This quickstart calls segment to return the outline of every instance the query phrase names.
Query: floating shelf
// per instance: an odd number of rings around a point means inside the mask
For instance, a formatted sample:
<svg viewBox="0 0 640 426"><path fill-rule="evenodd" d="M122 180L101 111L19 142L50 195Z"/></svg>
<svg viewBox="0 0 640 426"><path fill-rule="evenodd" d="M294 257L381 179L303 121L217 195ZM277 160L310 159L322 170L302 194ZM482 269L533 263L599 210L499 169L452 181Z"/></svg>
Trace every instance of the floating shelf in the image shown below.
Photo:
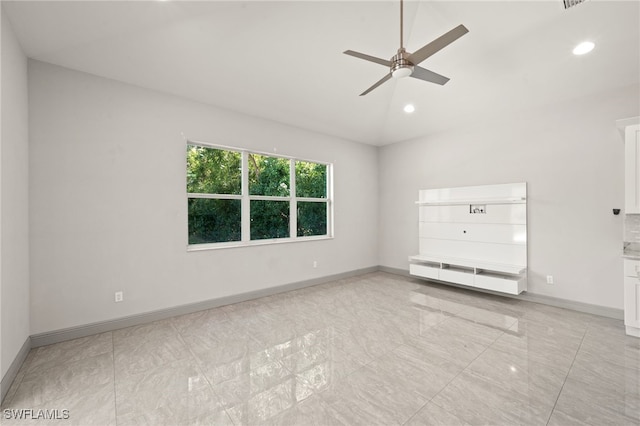
<svg viewBox="0 0 640 426"><path fill-rule="evenodd" d="M479 260L466 259L450 257L423 255L416 255L408 257L410 262L423 263L431 263L443 265L454 265L462 267L472 268L482 270L493 271L508 274L515 274L517 275L525 273L527 268L526 265L517 265L496 263Z"/></svg>
<svg viewBox="0 0 640 426"><path fill-rule="evenodd" d="M417 201L415 203L418 205L433 205L437 206L454 205L459 205L482 204L486 205L507 204L526 204L526 197L516 197L518 198L494 199L471 199L463 200L465 199L457 200Z"/></svg>

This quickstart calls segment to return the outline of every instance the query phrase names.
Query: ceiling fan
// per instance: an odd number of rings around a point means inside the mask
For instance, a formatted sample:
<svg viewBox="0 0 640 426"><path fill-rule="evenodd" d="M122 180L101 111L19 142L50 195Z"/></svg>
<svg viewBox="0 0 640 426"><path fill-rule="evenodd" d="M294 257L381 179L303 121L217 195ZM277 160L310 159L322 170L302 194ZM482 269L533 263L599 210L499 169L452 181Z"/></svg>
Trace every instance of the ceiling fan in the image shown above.
<svg viewBox="0 0 640 426"><path fill-rule="evenodd" d="M399 78L410 76L422 80L442 85L448 82L448 78L426 69L418 66L422 62L462 36L469 31L464 25L460 25L434 40L413 53L407 52L403 45L403 0L400 0L400 47L397 52L390 60L386 60L365 54L350 50L348 50L342 53L386 66L390 68L389 73L362 93L359 95L362 96L367 94L388 80L392 77Z"/></svg>

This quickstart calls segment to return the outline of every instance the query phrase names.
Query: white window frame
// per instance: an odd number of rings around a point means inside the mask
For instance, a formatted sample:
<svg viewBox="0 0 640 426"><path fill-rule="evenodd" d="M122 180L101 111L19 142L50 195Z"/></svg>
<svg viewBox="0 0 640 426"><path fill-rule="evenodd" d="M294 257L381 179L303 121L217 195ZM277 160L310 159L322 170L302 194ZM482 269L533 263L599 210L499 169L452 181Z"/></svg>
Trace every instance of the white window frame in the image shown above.
<svg viewBox="0 0 640 426"><path fill-rule="evenodd" d="M187 251L196 251L240 247L333 239L334 235L333 164L327 162L247 149L191 140L186 140L186 146L192 145L215 149L237 152L241 153L241 176L242 180L241 189L241 194L220 194L186 193L187 201L192 198L225 199L241 200L241 240L237 241L194 244L187 244ZM248 164L249 154L255 154L289 160L290 171L289 180L289 196L266 196L249 194L249 171ZM282 238L251 240L250 235L250 203L254 200L281 201L289 201L289 237ZM296 190L295 165L296 161L314 163L326 166L326 198L297 197ZM327 231L326 235L308 236L297 237L297 202L319 202L326 203L327 209ZM186 189L186 174L185 176L185 191Z"/></svg>

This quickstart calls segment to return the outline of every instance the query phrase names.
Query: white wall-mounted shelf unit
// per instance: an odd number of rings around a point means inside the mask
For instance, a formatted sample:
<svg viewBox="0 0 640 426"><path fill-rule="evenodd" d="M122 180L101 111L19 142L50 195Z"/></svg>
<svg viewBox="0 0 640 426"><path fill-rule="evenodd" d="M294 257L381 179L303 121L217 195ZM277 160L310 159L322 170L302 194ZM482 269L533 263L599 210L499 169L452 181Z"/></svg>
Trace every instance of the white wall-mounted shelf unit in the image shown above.
<svg viewBox="0 0 640 426"><path fill-rule="evenodd" d="M527 204L526 183L494 185L426 190L420 190L418 203L419 213L419 254L409 257L411 275L419 277L511 294L518 294L527 290Z"/></svg>

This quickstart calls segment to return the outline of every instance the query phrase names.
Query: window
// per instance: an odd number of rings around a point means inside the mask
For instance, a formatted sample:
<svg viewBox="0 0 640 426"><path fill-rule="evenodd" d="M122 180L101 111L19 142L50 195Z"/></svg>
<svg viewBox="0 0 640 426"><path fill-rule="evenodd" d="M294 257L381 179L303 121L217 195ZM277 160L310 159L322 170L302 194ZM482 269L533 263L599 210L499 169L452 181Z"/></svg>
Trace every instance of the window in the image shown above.
<svg viewBox="0 0 640 426"><path fill-rule="evenodd" d="M297 236L300 237L318 235L325 235L327 231L328 204L327 199L327 166L316 163L301 161L295 161L295 173L297 204Z"/></svg>
<svg viewBox="0 0 640 426"><path fill-rule="evenodd" d="M300 241L331 236L331 165L322 163L188 142L187 149L188 242L191 247L203 248L245 245L281 241Z"/></svg>
<svg viewBox="0 0 640 426"><path fill-rule="evenodd" d="M237 241L241 241L241 192L242 180L241 153L193 145L187 145L187 191L189 195L188 202L188 244L196 244Z"/></svg>

